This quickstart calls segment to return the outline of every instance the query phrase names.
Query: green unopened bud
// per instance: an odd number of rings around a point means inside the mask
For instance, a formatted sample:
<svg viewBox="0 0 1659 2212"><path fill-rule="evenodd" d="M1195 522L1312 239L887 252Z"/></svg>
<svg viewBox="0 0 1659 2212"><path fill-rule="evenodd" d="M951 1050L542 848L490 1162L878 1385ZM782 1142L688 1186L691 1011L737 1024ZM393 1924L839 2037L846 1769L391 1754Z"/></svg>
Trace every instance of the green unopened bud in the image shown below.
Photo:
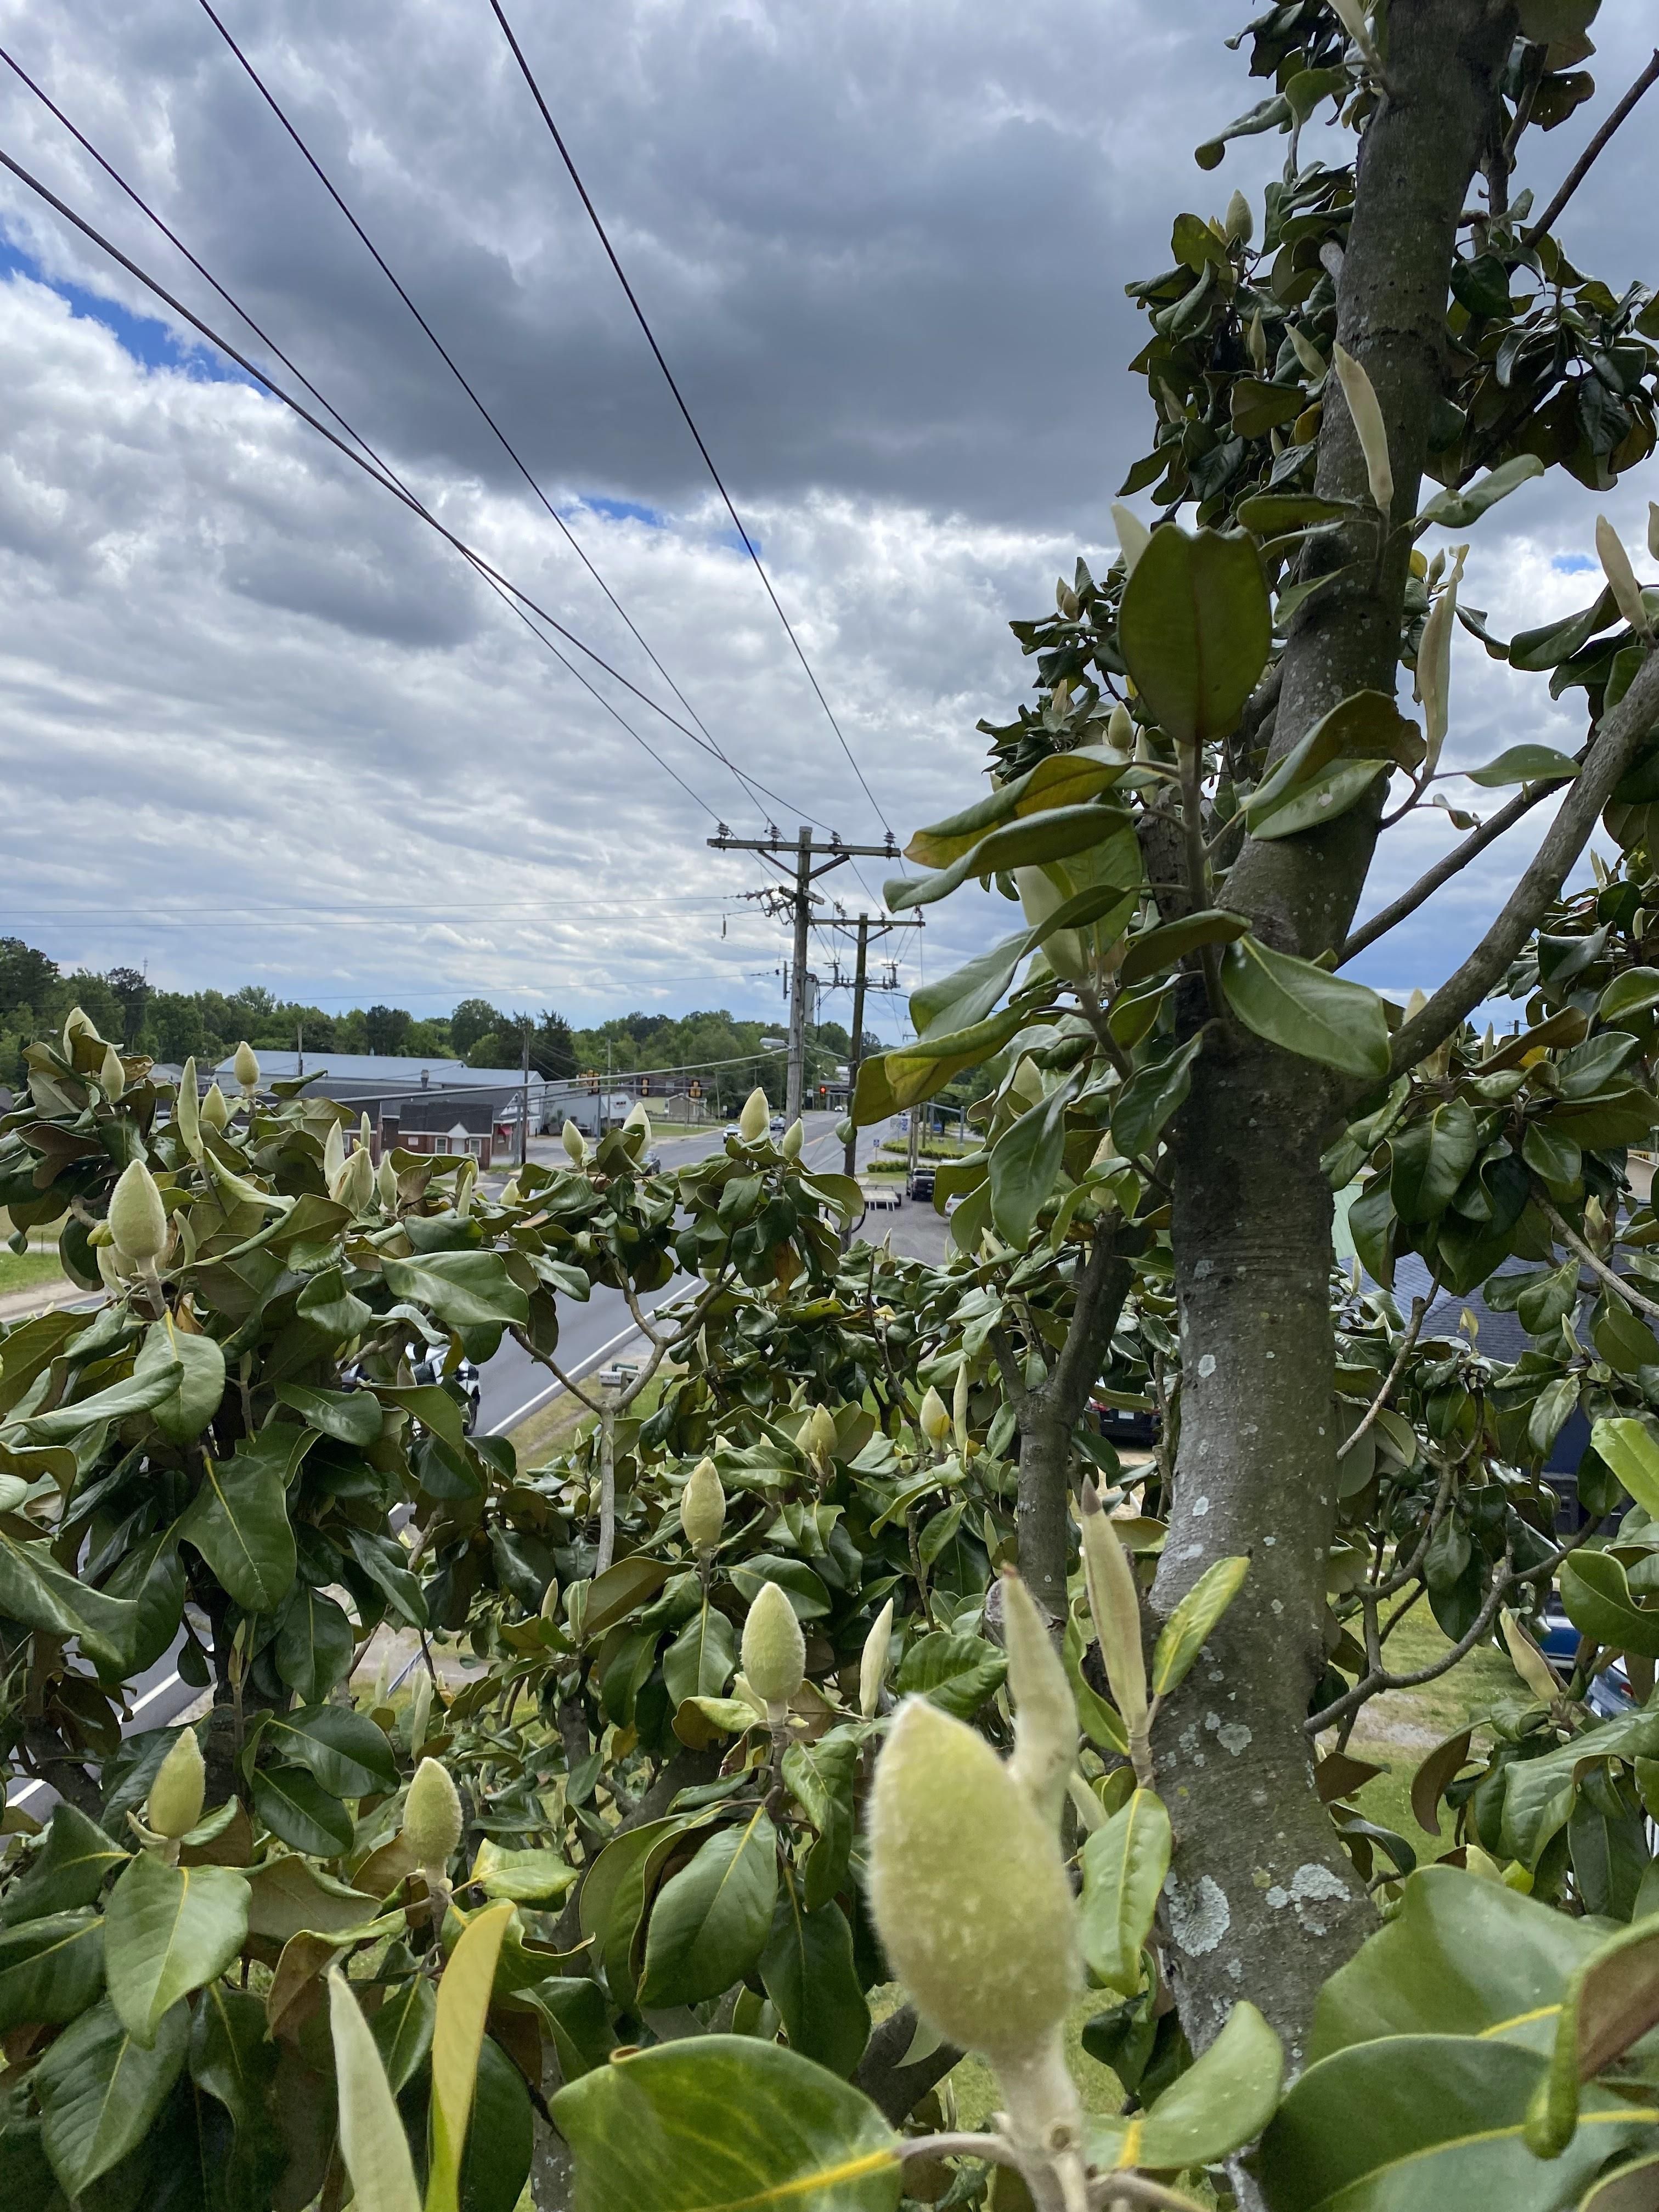
<svg viewBox="0 0 1659 2212"><path fill-rule="evenodd" d="M798 1159L801 1152L805 1136L804 1122L799 1116L785 1132L780 1148L783 1156L792 1161Z"/></svg>
<svg viewBox="0 0 1659 2212"><path fill-rule="evenodd" d="M432 1698L432 1684L430 1675L423 1671L417 1675L406 1718L408 1747L412 1753L418 1753L428 1735L429 1714Z"/></svg>
<svg viewBox="0 0 1659 2212"><path fill-rule="evenodd" d="M1651 623L1644 603L1639 586L1620 536L1605 515L1597 515L1595 537L1597 556L1621 617L1639 635L1651 635Z"/></svg>
<svg viewBox="0 0 1659 2212"><path fill-rule="evenodd" d="M866 1638L860 1656L860 1711L866 1719L874 1719L879 1710L891 1641L894 1601L890 1596Z"/></svg>
<svg viewBox="0 0 1659 2212"><path fill-rule="evenodd" d="M1134 568L1151 541L1151 531L1133 511L1121 502L1112 502L1111 512L1118 534L1121 556L1124 565L1126 578L1133 574Z"/></svg>
<svg viewBox="0 0 1659 2212"><path fill-rule="evenodd" d="M364 1111L360 1115L359 1143L365 1151L368 1151L373 1145L374 1131L368 1112Z"/></svg>
<svg viewBox="0 0 1659 2212"><path fill-rule="evenodd" d="M216 1080L200 1102L200 1120L216 1132L222 1132L227 1127L230 1116L229 1104Z"/></svg>
<svg viewBox="0 0 1659 2212"><path fill-rule="evenodd" d="M175 1119L181 1138L191 1157L199 1158L201 1152L200 1103L195 1058L187 1058L182 1071L175 1108Z"/></svg>
<svg viewBox="0 0 1659 2212"><path fill-rule="evenodd" d="M63 1049L64 1057L73 1062L74 1041L78 1035L96 1040L98 1034L94 1024L81 1007L77 1006L71 1009L66 1017L63 1032Z"/></svg>
<svg viewBox="0 0 1659 2212"><path fill-rule="evenodd" d="M563 1124L562 1133L562 1143L573 1164L580 1166L585 1163L586 1153L586 1142L581 1132L573 1120L567 1118Z"/></svg>
<svg viewBox="0 0 1659 2212"><path fill-rule="evenodd" d="M330 1195L337 1203L343 1205L355 1215L366 1211L374 1188L374 1169L367 1149L360 1146L344 1158L331 1186Z"/></svg>
<svg viewBox="0 0 1659 2212"><path fill-rule="evenodd" d="M543 1620L552 1621L556 1620L560 1606L561 1592L556 1575L550 1577L544 1593L539 1609L539 1616Z"/></svg>
<svg viewBox="0 0 1659 2212"><path fill-rule="evenodd" d="M246 1040L239 1042L233 1060L233 1071L246 1096L251 1097L257 1091L261 1069L257 1055Z"/></svg>
<svg viewBox="0 0 1659 2212"><path fill-rule="evenodd" d="M455 1785L446 1768L434 1759L422 1759L408 1790L401 1832L418 1866L442 1870L459 1844L463 1825L462 1808Z"/></svg>
<svg viewBox="0 0 1659 2212"><path fill-rule="evenodd" d="M457 1173L454 1211L459 1218L469 1218L477 1176L477 1163L470 1155Z"/></svg>
<svg viewBox="0 0 1659 2212"><path fill-rule="evenodd" d="M397 1210L399 1194L398 1176L389 1152L382 1157L376 1176L377 1192L383 1208L390 1213Z"/></svg>
<svg viewBox="0 0 1659 2212"><path fill-rule="evenodd" d="M636 1102L623 1121L623 1134L631 1156L636 1161L645 1157L651 1147L652 1128L648 1112L643 1103Z"/></svg>
<svg viewBox="0 0 1659 2212"><path fill-rule="evenodd" d="M679 1515L683 1534L698 1556L710 1551L719 1543L723 1531L726 1510L726 1496L713 1460L706 1457L701 1461L688 1480L680 1498Z"/></svg>
<svg viewBox="0 0 1659 2212"><path fill-rule="evenodd" d="M110 1101L118 1100L125 1089L125 1069L120 1055L112 1044L106 1047L100 1073L100 1083Z"/></svg>
<svg viewBox="0 0 1659 2212"><path fill-rule="evenodd" d="M752 1145L759 1141L768 1128L770 1115L769 1103L763 1091L757 1086L750 1093L744 1106L738 1121L739 1133L744 1143Z"/></svg>
<svg viewBox="0 0 1659 2212"><path fill-rule="evenodd" d="M1008 1659L1008 1682L1015 1712L1015 1748L1007 1771L1025 1790L1041 1815L1057 1828L1069 1778L1076 1764L1079 1722L1072 1688L1043 1618L1024 1581L1010 1569L1002 1575L1004 1640Z"/></svg>
<svg viewBox="0 0 1659 2212"><path fill-rule="evenodd" d="M516 1172L503 1187L500 1197L500 1205L507 1209L514 1206L521 1202L522 1195Z"/></svg>
<svg viewBox="0 0 1659 2212"><path fill-rule="evenodd" d="M157 1771L149 1793L146 1825L156 1834L175 1842L198 1826L200 1820L205 1796L205 1772L202 1752L193 1729L186 1727L173 1745Z"/></svg>
<svg viewBox="0 0 1659 2212"><path fill-rule="evenodd" d="M743 1671L750 1685L776 1719L800 1689L805 1677L805 1640L799 1624L786 1594L776 1583L764 1583L750 1608L744 1626L740 1653Z"/></svg>
<svg viewBox="0 0 1659 2212"><path fill-rule="evenodd" d="M1310 338L1297 325L1291 325L1288 328L1288 334L1293 351L1305 373L1316 382L1322 379L1328 372L1328 364Z"/></svg>
<svg viewBox="0 0 1659 2212"><path fill-rule="evenodd" d="M970 1380L969 1365L965 1357L958 1369L953 1390L951 1419L954 1438L958 1454L965 1462L969 1454L969 1419Z"/></svg>
<svg viewBox="0 0 1659 2212"><path fill-rule="evenodd" d="M1045 2152L1073 2148L1080 2114L1064 2063L1062 2027L1083 1982L1077 1911L1056 1833L981 1735L922 1698L904 1702L877 1765L871 1820L871 1899L884 1953L921 2015L943 2038L983 2052L996 2070L1017 2138Z"/></svg>
<svg viewBox="0 0 1659 2212"><path fill-rule="evenodd" d="M145 1163L134 1159L123 1172L114 1188L108 1210L109 1224L115 1243L128 1259L142 1267L152 1267L166 1249L167 1239L166 1212L158 1186Z"/></svg>
<svg viewBox="0 0 1659 2212"><path fill-rule="evenodd" d="M936 1389L930 1385L923 1399L919 1415L919 1425L926 1439L935 1447L941 1445L951 1432L951 1418Z"/></svg>
<svg viewBox="0 0 1659 2212"><path fill-rule="evenodd" d="M129 1286L130 1276L122 1271L121 1256L111 1243L94 1244L94 1256L100 1276L110 1295L118 1298L124 1296Z"/></svg>
<svg viewBox="0 0 1659 2212"><path fill-rule="evenodd" d="M1083 1492L1082 1540L1088 1601L1114 1700L1133 1740L1144 1735L1147 1723L1146 1684L1138 1591L1130 1562L1091 1483Z"/></svg>
<svg viewBox="0 0 1659 2212"><path fill-rule="evenodd" d="M836 1421L826 1407L820 1406L814 1408L803 1427L800 1441L816 1461L826 1467L833 1454L837 1439Z"/></svg>
<svg viewBox="0 0 1659 2212"><path fill-rule="evenodd" d="M1235 190L1229 202L1224 221L1225 234L1230 241L1248 244L1253 235L1254 220L1250 204L1241 191Z"/></svg>
<svg viewBox="0 0 1659 2212"><path fill-rule="evenodd" d="M1651 557L1659 562L1659 503L1650 501L1647 531L1647 548Z"/></svg>
<svg viewBox="0 0 1659 2212"><path fill-rule="evenodd" d="M332 1121L325 1138L323 1154L323 1167L325 1186L331 1191L345 1161L346 1156L343 1127L339 1122Z"/></svg>

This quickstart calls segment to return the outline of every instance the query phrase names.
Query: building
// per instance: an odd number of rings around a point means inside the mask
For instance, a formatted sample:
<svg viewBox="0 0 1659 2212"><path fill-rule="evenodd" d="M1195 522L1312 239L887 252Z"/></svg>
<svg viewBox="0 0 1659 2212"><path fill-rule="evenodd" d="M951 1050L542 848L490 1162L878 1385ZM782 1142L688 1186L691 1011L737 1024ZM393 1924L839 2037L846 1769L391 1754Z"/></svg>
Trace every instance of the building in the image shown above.
<svg viewBox="0 0 1659 2212"><path fill-rule="evenodd" d="M262 1081L266 1084L305 1079L307 1095L328 1098L370 1120L374 1158L394 1144L427 1152L471 1151L487 1167L497 1146L510 1140L515 1152L518 1124L527 1097L532 1130L546 1128L549 1093L566 1088L518 1069L471 1068L463 1062L390 1056L311 1054L271 1051L259 1054ZM222 1088L234 1094L237 1087L232 1059L227 1059L214 1072Z"/></svg>

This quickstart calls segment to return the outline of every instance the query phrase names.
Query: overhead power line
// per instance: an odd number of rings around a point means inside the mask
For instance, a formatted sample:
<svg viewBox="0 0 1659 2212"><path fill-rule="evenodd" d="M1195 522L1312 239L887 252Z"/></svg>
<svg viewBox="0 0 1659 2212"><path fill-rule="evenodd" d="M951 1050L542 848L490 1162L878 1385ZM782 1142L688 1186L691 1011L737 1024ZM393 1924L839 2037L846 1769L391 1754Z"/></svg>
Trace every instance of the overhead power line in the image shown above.
<svg viewBox="0 0 1659 2212"><path fill-rule="evenodd" d="M490 0L491 8L667 385L769 599L848 760L884 829L891 836L891 827L869 785L774 588L768 574L661 349L509 21L500 0Z"/></svg>
<svg viewBox="0 0 1659 2212"><path fill-rule="evenodd" d="M508 437L493 413L406 289L210 1L199 0L199 4L273 114L525 481L681 706L708 740L710 747L728 769L750 804L757 804L745 776L715 740Z"/></svg>

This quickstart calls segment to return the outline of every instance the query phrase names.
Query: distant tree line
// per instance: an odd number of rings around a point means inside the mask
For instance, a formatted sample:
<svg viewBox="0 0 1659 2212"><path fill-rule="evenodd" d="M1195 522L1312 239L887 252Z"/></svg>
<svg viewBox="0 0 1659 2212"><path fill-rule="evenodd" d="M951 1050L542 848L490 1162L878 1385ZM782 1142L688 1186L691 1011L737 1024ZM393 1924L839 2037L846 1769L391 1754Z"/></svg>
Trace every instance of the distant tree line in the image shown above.
<svg viewBox="0 0 1659 2212"><path fill-rule="evenodd" d="M204 1065L223 1059L244 1036L258 1050L303 1050L308 1055L349 1054L460 1060L477 1068L520 1066L527 1046L532 1070L553 1079L591 1073L623 1077L645 1070L699 1068L705 1095L717 1105L732 1102L758 1083L781 1103L784 1081L783 1053L763 1045L763 1037L782 1036L781 1025L738 1019L722 1009L672 1017L634 1012L592 1029L574 1030L557 1012L507 1011L479 996L463 999L448 1017L416 1018L406 1009L380 1004L335 1014L252 984L231 992L156 989L137 969L118 966L100 974L81 969L66 974L49 956L15 937L0 937L0 1083L14 1085L21 1078L23 1046L60 1027L70 1007L80 1004L102 1034L171 1064L193 1055ZM847 1060L851 1042L845 1027L828 1022L811 1031L808 1085L828 1081ZM880 1041L866 1030L865 1052L879 1051ZM683 1090L684 1079L662 1086Z"/></svg>

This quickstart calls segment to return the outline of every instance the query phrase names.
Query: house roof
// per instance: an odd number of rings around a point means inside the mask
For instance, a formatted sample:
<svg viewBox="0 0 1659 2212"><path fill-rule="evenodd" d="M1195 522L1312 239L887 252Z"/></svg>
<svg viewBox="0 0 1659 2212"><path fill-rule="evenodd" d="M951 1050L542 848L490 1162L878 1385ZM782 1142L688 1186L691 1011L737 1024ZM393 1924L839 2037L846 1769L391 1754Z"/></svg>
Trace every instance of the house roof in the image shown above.
<svg viewBox="0 0 1659 2212"><path fill-rule="evenodd" d="M520 1087L526 1079L520 1068L473 1068L457 1060L314 1052L306 1055L306 1073L342 1082L374 1085L382 1096L398 1089L414 1091L425 1088L496 1090ZM268 1080L293 1079L300 1073L298 1054L293 1052L262 1051L258 1054L262 1076ZM220 1079L234 1079L234 1055L222 1061L215 1072ZM544 1079L532 1070L528 1079L532 1088L540 1089Z"/></svg>

